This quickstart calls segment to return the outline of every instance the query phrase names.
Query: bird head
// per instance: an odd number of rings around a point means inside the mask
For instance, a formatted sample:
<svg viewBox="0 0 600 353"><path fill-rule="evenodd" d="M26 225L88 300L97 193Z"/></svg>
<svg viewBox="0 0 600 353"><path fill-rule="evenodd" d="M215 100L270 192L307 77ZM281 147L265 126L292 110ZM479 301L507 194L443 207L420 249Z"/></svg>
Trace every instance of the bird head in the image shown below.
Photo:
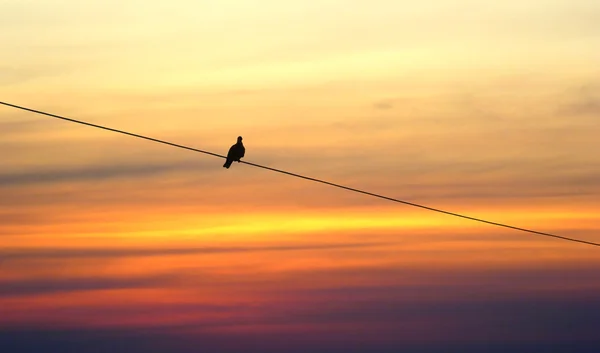
<svg viewBox="0 0 600 353"><path fill-rule="evenodd" d="M241 137L243 136L238 136L237 141L240 142L241 142L243 138Z"/></svg>

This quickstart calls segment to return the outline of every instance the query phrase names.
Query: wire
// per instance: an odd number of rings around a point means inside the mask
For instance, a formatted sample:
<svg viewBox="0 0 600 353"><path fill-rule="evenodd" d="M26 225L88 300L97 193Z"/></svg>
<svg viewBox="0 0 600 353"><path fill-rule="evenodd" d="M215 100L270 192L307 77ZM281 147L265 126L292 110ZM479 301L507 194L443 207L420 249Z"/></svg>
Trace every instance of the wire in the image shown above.
<svg viewBox="0 0 600 353"><path fill-rule="evenodd" d="M241 163L279 173L307 180L366 195L411 206L470 220L507 228L539 235L546 236L579 243L596 246L600 246L600 243L571 238L524 228L509 225L460 214L418 204L374 193L369 192L323 180L302 175L278 169L253 163L245 161L239 161ZM112 128L49 113L4 102L0 101L0 104L10 107L43 115L67 121L105 130L135 137L175 147L209 155L221 158L226 158L226 156L211 152L145 136Z"/></svg>

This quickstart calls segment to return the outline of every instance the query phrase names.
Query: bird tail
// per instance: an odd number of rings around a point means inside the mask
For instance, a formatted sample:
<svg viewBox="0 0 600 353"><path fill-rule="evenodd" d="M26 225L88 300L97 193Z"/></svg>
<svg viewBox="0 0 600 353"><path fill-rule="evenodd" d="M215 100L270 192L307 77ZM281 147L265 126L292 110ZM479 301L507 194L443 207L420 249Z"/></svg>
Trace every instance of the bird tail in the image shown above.
<svg viewBox="0 0 600 353"><path fill-rule="evenodd" d="M232 160L227 159L224 165L223 166L223 167L228 169L231 165L232 164Z"/></svg>

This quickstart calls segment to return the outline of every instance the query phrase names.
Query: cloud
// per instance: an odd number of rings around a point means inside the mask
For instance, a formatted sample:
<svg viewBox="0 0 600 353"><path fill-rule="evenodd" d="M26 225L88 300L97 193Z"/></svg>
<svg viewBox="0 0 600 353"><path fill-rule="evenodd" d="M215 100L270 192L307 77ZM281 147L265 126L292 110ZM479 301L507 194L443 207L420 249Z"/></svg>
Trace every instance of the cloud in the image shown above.
<svg viewBox="0 0 600 353"><path fill-rule="evenodd" d="M155 276L120 278L91 278L57 279L8 280L0 280L0 297L8 297L28 295L41 295L59 293L64 293L78 291L89 291L109 289L149 288L163 285L173 280L173 276L156 275Z"/></svg>
<svg viewBox="0 0 600 353"><path fill-rule="evenodd" d="M409 323L425 323L429 327L432 340L448 339L453 336L460 341L469 340L469 336L482 338L487 336L490 330L497 330L497 336L509 340L525 339L533 335L541 337L548 341L566 339L573 340L590 338L590 327L600 327L600 316L593 314L600 309L600 300L589 299L585 300L534 298L486 298L473 301L466 292L464 299L425 301L405 299L402 294L402 287L396 288L398 295L397 299L365 299L361 296L354 296L350 291L329 301L317 302L313 301L310 306L296 307L273 303L274 311L271 316L264 317L261 324L284 325L303 323L336 325L352 322L367 325L379 325L386 324L411 331ZM447 326L447 332L435 332L436 327ZM410 336L399 332L398 336L410 340Z"/></svg>
<svg viewBox="0 0 600 353"><path fill-rule="evenodd" d="M0 121L0 131L7 134L19 134L35 132L39 131L48 127L52 122L48 120L40 119L19 119L21 120Z"/></svg>
<svg viewBox="0 0 600 353"><path fill-rule="evenodd" d="M555 347L576 342L582 347L598 341L597 334L600 287L596 286L597 264L566 269L557 264L548 268L495 270L476 268L462 271L445 268L424 271L410 267L321 269L313 271L260 274L220 273L210 278L178 272L173 274L123 278L84 278L30 281L6 281L0 284L0 293L4 296L60 293L106 289L159 287L196 290L202 294L196 302L189 302L190 296L180 302L160 299L156 302L133 303L123 307L106 302L99 306L74 305L70 307L49 308L47 312L36 313L42 322L21 322L21 332L12 324L0 331L1 346L18 347L10 352L17 352L28 344L24 337L39 339L46 334L47 344L80 344L80 348L91 347L97 340L84 328L118 326L131 342L134 331L148 339L163 337L158 341L170 346L163 351L178 352L193 351L199 347L219 352L240 351L239 346L227 346L227 342L243 342L251 337L256 352L276 352L293 342L299 342L302 351L345 352L360 347L357 351L381 352L409 351L422 352L423 347L438 347L433 352L446 350L449 345L468 347L475 353L478 341L492 346L528 342L544 342ZM65 315L82 324L61 324L62 331L55 331L57 315ZM206 297L207 286L212 290L223 290L224 297ZM117 342L123 337L113 333L104 333L102 339ZM135 301L134 295L127 299Z"/></svg>
<svg viewBox="0 0 600 353"><path fill-rule="evenodd" d="M123 178L140 178L166 174L181 171L196 171L204 169L214 169L214 161L206 161L202 160L195 163L185 162L160 162L141 164L133 162L128 164L101 165L76 167L67 167L60 169L50 169L40 168L18 173L8 173L0 174L0 187L22 186L25 185L56 183L66 183L86 181L100 181Z"/></svg>
<svg viewBox="0 0 600 353"><path fill-rule="evenodd" d="M573 94L573 97L570 103L563 107L559 112L576 115L593 116L597 119L597 116L600 115L600 84L589 84L583 86Z"/></svg>
<svg viewBox="0 0 600 353"><path fill-rule="evenodd" d="M525 340L517 342L503 342L495 336L482 343L475 340L471 342L458 342L454 340L439 342L402 342L392 339L377 339L357 331L344 337L324 334L320 335L304 333L282 333L272 334L268 332L236 333L220 333L195 331L191 333L166 332L159 329L140 329L132 328L108 329L23 327L0 330L0 345L12 353L49 352L76 352L99 353L107 352L122 353L195 353L199 351L230 353L238 352L259 353L302 353L306 352L321 353L393 353L397 352L416 353L460 352L469 353L541 352L556 353L597 353L597 344L592 341L572 341L563 343Z"/></svg>
<svg viewBox="0 0 600 353"><path fill-rule="evenodd" d="M10 352L45 343L44 349L77 346L86 352L98 342L110 342L123 351L176 352L193 352L200 348L218 352L240 351L242 346L251 342L250 351L263 352L398 352L439 352L455 346L460 352L501 352L508 351L591 352L598 343L597 330L600 318L595 314L600 308L599 299L575 300L567 297L560 299L532 298L489 298L474 301L467 292L461 300L422 301L406 300L402 295L402 285L395 288L398 296L385 299L366 299L349 292L327 301L263 301L248 306L230 305L158 305L156 315L166 318L181 311L197 315L197 320L179 324L166 323L155 326L125 326L115 331L105 328L85 328L93 325L94 309L74 312L84 313L90 320L88 325L56 329L50 325L36 324L0 329L0 342L6 347L17 347ZM123 315L134 315L152 312L152 306L143 305L137 308L124 308ZM116 342L140 343L155 339L156 343L149 346L128 347ZM226 313L215 320L206 320L207 313ZM438 299L444 298L443 292L437 292Z"/></svg>
<svg viewBox="0 0 600 353"><path fill-rule="evenodd" d="M0 67L0 87L23 83L29 81L59 73L62 70L55 69L41 70L38 68L24 68L8 67Z"/></svg>
<svg viewBox="0 0 600 353"><path fill-rule="evenodd" d="M367 242L365 243L327 244L276 245L223 247L179 248L123 248L119 249L113 248L97 248L75 249L64 248L12 249L4 249L0 251L0 257L6 261L11 260L69 259L88 258L111 258L156 256L181 255L194 255L228 253L257 252L303 251L310 250L330 250L385 246L386 243Z"/></svg>
<svg viewBox="0 0 600 353"><path fill-rule="evenodd" d="M374 105L373 105L376 110L390 110L394 108L394 101L392 100L383 100L381 101L375 102Z"/></svg>

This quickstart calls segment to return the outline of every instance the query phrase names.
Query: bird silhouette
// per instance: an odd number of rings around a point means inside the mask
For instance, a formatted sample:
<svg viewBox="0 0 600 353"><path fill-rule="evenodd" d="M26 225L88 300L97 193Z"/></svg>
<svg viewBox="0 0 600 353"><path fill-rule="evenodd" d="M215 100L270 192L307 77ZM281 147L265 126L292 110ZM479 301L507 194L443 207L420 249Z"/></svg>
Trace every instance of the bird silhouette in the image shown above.
<svg viewBox="0 0 600 353"><path fill-rule="evenodd" d="M227 155L227 158L225 163L222 167L229 168L234 160L240 163L240 159L245 156L245 148L242 142L242 138L240 135L237 139L237 143L231 146Z"/></svg>

